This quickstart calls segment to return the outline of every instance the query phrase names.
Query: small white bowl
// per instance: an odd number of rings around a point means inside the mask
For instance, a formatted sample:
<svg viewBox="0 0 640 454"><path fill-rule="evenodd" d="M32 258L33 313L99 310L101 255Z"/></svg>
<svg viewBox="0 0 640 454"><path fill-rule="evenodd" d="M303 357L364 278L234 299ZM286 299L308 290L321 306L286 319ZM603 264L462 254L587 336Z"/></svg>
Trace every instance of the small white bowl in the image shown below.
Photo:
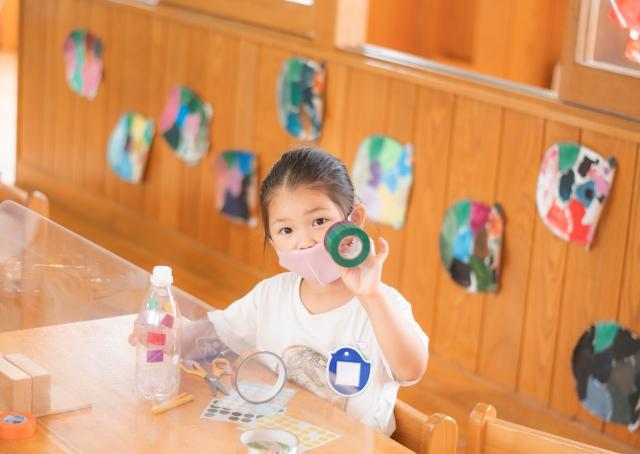
<svg viewBox="0 0 640 454"><path fill-rule="evenodd" d="M296 436L287 431L276 429L251 429L243 432L240 436L240 441L247 449L247 454L298 454L298 440Z"/></svg>

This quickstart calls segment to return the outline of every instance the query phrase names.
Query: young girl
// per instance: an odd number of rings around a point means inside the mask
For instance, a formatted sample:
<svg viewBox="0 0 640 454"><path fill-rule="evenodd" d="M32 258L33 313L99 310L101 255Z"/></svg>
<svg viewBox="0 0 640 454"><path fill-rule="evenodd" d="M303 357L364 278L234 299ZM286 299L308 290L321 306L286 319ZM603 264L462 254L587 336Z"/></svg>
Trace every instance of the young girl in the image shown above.
<svg viewBox="0 0 640 454"><path fill-rule="evenodd" d="M372 247L369 257L355 268L343 269L333 263L323 245L325 233L334 223L345 220L362 227L366 217L366 207L356 202L353 186L344 164L334 157L317 149L299 148L283 154L263 181L260 196L265 238L278 254L281 265L289 271L264 280L246 295L223 310L209 313L209 317L218 336L232 348L238 340L282 356L290 373L317 394L331 399L325 370L300 374L300 362L310 367L325 367L332 354L343 347L353 347L370 365L368 381L364 390L346 400L346 412L387 435L395 430L393 411L399 385L409 385L418 381L426 369L428 358L428 338L413 318L410 304L394 289L381 282L382 266L389 252L388 242L381 238ZM194 338L188 334L182 339L184 343ZM324 377L324 382L318 386L318 377Z"/></svg>

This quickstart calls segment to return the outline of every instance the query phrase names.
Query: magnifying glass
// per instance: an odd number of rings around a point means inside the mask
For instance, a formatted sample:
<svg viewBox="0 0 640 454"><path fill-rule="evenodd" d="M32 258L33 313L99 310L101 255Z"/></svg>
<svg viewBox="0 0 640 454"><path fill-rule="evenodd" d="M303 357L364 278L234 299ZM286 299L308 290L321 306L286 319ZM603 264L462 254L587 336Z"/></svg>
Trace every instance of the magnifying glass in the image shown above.
<svg viewBox="0 0 640 454"><path fill-rule="evenodd" d="M233 379L236 391L240 397L248 403L259 404L267 402L275 398L284 388L287 377L286 367L282 359L277 354L267 351L254 351L242 356L236 361L235 374Z"/></svg>

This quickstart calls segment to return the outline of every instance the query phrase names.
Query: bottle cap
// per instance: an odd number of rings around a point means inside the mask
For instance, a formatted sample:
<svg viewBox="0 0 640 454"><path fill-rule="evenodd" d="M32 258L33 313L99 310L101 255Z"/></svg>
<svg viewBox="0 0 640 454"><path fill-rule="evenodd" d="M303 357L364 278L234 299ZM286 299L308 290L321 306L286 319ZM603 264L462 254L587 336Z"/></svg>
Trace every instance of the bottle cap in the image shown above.
<svg viewBox="0 0 640 454"><path fill-rule="evenodd" d="M153 269L153 273L150 279L152 285L157 286L169 286L173 283L172 271L171 267L165 266L155 266Z"/></svg>

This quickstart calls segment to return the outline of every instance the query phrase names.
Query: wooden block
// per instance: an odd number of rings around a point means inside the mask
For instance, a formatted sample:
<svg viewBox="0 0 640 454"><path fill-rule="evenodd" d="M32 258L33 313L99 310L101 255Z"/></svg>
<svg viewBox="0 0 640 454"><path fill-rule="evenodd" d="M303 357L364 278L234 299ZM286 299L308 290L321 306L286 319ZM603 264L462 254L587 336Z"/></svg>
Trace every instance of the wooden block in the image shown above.
<svg viewBox="0 0 640 454"><path fill-rule="evenodd" d="M32 391L31 414L42 414L50 411L51 399L51 376L49 372L28 357L20 353L4 355L6 359L32 378Z"/></svg>
<svg viewBox="0 0 640 454"><path fill-rule="evenodd" d="M3 357L0 357L0 410L16 410L20 411L31 412L32 393L32 381L31 377Z"/></svg>

